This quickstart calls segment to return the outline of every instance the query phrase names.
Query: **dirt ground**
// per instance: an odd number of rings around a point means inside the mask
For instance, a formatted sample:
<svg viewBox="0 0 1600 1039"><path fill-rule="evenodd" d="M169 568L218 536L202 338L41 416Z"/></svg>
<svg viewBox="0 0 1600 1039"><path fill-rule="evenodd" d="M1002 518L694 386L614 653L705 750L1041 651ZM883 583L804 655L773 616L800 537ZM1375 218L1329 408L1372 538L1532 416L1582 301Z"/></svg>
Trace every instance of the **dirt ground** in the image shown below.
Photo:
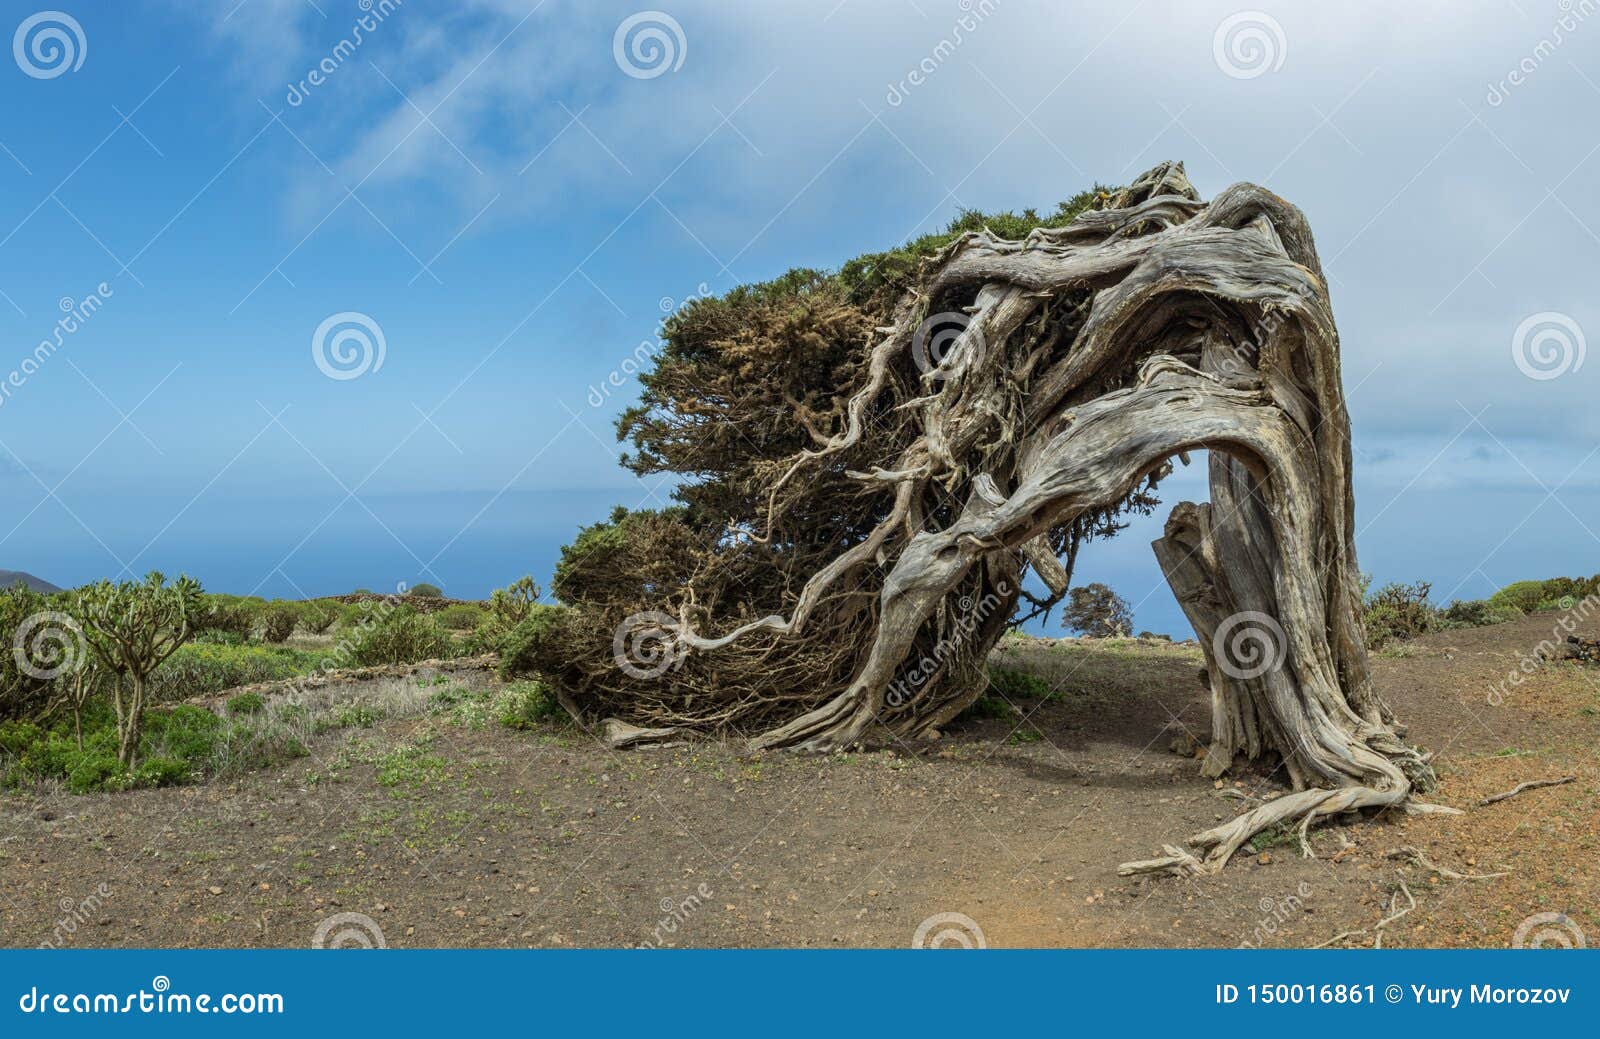
<svg viewBox="0 0 1600 1039"><path fill-rule="evenodd" d="M1315 832L1316 858L1303 858L1291 839L1239 855L1220 875L1197 880L1117 877L1116 868L1240 812L1248 802L1221 792L1174 743L1207 729L1195 647L1007 643L996 662L1040 675L1053 696L1014 701L1021 714L956 726L936 741L826 758L779 753L750 759L718 745L613 753L568 728L520 732L413 717L328 736L307 758L233 782L83 797L50 790L0 795L0 943L9 946L309 946L321 926L326 943L382 940L391 946L909 946L923 921L942 913L968 916L989 946L1312 946L1320 944L1406 946L1507 946L1528 917L1563 912L1567 920L1532 924L1533 932L1600 942L1596 853L1600 837L1600 669L1571 662L1541 665L1524 684L1492 692L1554 628L1554 614L1494 627L1436 635L1374 657L1377 681L1420 745L1435 751L1442 784L1431 801L1470 809L1463 818L1380 816ZM1477 808L1480 799L1528 780L1576 776L1574 781ZM1271 774L1232 776L1226 786L1255 797L1283 789ZM925 941L977 943L965 920L925 928ZM1409 845L1443 868L1492 879L1454 879L1387 853ZM1376 931L1373 926L1410 902L1416 907Z"/></svg>

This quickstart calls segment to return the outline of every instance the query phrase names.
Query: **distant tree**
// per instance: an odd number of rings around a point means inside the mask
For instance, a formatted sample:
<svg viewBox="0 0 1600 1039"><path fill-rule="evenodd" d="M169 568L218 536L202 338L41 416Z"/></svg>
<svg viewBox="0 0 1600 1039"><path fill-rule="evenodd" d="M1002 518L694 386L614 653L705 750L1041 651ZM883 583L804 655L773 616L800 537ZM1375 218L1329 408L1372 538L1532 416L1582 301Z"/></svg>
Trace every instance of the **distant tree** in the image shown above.
<svg viewBox="0 0 1600 1039"><path fill-rule="evenodd" d="M1126 636L1131 630L1132 614L1129 604L1104 583L1093 583L1071 589L1063 616L1064 627L1087 635L1097 637Z"/></svg>
<svg viewBox="0 0 1600 1039"><path fill-rule="evenodd" d="M443 598L442 590L436 585L429 583L419 583L409 589L407 594L414 597L423 598Z"/></svg>
<svg viewBox="0 0 1600 1039"><path fill-rule="evenodd" d="M203 605L200 583L183 575L170 587L161 573L153 570L144 581L115 584L104 580L79 592L77 607L83 623L86 642L97 663L116 679L112 685L119 740L118 759L129 770L137 766L148 677L194 634L194 618Z"/></svg>

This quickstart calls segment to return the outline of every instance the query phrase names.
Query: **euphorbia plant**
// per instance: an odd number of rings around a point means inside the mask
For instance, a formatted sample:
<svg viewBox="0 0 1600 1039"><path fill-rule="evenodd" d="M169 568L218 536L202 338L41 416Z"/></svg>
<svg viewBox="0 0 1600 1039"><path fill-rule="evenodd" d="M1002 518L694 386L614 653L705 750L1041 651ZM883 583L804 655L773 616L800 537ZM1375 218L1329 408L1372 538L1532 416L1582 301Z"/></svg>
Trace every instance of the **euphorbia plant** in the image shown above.
<svg viewBox="0 0 1600 1039"><path fill-rule="evenodd" d="M100 665L117 679L112 684L119 740L118 759L126 769L137 767L148 677L192 636L202 603L200 583L182 575L169 587L163 574L153 570L142 582L113 583L105 580L80 591L78 605L88 647Z"/></svg>

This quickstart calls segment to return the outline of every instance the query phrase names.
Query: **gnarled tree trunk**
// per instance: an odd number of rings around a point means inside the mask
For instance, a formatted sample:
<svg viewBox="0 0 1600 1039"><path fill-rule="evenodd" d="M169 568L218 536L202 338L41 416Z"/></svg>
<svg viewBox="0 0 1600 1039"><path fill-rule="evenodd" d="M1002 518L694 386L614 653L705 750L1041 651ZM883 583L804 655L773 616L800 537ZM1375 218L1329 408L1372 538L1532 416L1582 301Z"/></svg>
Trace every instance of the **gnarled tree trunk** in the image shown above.
<svg viewBox="0 0 1600 1039"><path fill-rule="evenodd" d="M743 640L815 638L808 626L836 589L875 565L887 572L849 684L751 738L753 747L837 748L855 743L875 727L910 737L945 722L980 693L982 661L1013 614L1023 568L1031 565L1059 596L1068 575L1049 547L1051 532L1122 503L1168 471L1170 459L1201 448L1210 451L1211 504L1177 506L1154 550L1202 644L1213 698L1213 737L1202 770L1221 775L1238 756L1279 755L1296 792L1190 840L1206 858L1178 852L1127 870L1216 870L1248 837L1271 825L1365 807L1398 805L1433 779L1425 759L1400 739L1368 673L1354 545L1349 424L1340 381L1339 341L1310 229L1299 211L1267 190L1241 183L1203 204L1178 164L1164 164L1139 179L1104 208L1014 242L975 232L953 243L902 302L872 354L837 432L797 458L777 486L862 444L893 373L922 343L934 305L958 303L966 327L937 364L925 366L922 397L896 405L920 414L920 432L892 464L851 475L894 496L883 522L808 580L788 611L712 637L695 631L686 608L670 635L678 652L714 655ZM959 621L993 600L977 623Z"/></svg>

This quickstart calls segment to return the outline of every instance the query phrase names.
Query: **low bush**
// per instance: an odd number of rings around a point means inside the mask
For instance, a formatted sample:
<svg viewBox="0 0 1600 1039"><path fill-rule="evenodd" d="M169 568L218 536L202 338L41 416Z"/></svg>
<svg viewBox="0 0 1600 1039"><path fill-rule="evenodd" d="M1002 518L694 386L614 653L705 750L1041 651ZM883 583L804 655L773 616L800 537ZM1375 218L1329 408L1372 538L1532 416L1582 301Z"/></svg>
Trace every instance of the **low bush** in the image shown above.
<svg viewBox="0 0 1600 1039"><path fill-rule="evenodd" d="M438 586L430 583L419 583L408 590L406 594L413 597L435 599L443 598L443 592Z"/></svg>
<svg viewBox="0 0 1600 1039"><path fill-rule="evenodd" d="M81 745L65 720L49 729L17 723L0 724L0 781L11 788L46 780L62 781L73 794L171 785L187 781L207 766L224 723L211 712L188 706L145 712L139 764L130 770L119 762L117 728L109 709L102 707L86 716Z"/></svg>
<svg viewBox="0 0 1600 1039"><path fill-rule="evenodd" d="M498 649L500 656L500 670L503 676L527 675L549 667L560 647L562 626L569 614L566 607L536 603L531 605L526 617L501 640Z"/></svg>
<svg viewBox="0 0 1600 1039"><path fill-rule="evenodd" d="M1015 669L993 667L988 670L989 692L1006 700L1025 699L1041 699L1049 697L1052 691L1050 684L1038 676L1031 673Z"/></svg>
<svg viewBox="0 0 1600 1039"><path fill-rule="evenodd" d="M295 677L315 670L319 658L315 653L278 646L191 643L180 648L151 675L151 698L156 701L171 701L209 695L240 686Z"/></svg>
<svg viewBox="0 0 1600 1039"><path fill-rule="evenodd" d="M516 730L531 729L545 722L563 717L564 712L552 690L543 682L535 680L511 683L494 698L493 705L496 721L504 727Z"/></svg>
<svg viewBox="0 0 1600 1039"><path fill-rule="evenodd" d="M209 594L202 597L202 607L193 620L196 640L241 643L252 638L265 602L261 599L220 594Z"/></svg>
<svg viewBox="0 0 1600 1039"><path fill-rule="evenodd" d="M409 663L446 656L451 648L451 641L442 628L430 618L408 607L400 607L387 616L363 627L353 637L352 655L354 663L359 666Z"/></svg>
<svg viewBox="0 0 1600 1039"><path fill-rule="evenodd" d="M309 634L320 635L325 633L341 618L341 609L338 604L324 600L315 600L301 604L300 611L300 626Z"/></svg>
<svg viewBox="0 0 1600 1039"><path fill-rule="evenodd" d="M475 630L489 615L483 608L470 604L462 603L449 606L432 615L439 625L449 630L461 632Z"/></svg>
<svg viewBox="0 0 1600 1039"><path fill-rule="evenodd" d="M260 625L261 636L264 642L279 644L285 642L293 633L299 622L300 611L297 604L280 600L268 604L261 614Z"/></svg>
<svg viewBox="0 0 1600 1039"><path fill-rule="evenodd" d="M232 697L227 701L226 706L229 715L245 715L258 714L266 708L266 700L261 694L254 692L247 692Z"/></svg>
<svg viewBox="0 0 1600 1039"><path fill-rule="evenodd" d="M1485 626L1502 623L1520 618L1525 613L1516 606L1485 600L1461 600L1452 603L1442 611L1441 618L1445 627L1454 629Z"/></svg>
<svg viewBox="0 0 1600 1039"><path fill-rule="evenodd" d="M1515 607L1525 614L1539 609L1545 597L1544 588L1546 582L1534 580L1513 582L1493 594L1489 601L1497 605Z"/></svg>
<svg viewBox="0 0 1600 1039"><path fill-rule="evenodd" d="M1440 629L1441 623L1438 609L1427 601L1432 586L1426 581L1411 584L1391 583L1368 595L1366 599L1364 619L1369 647L1376 649L1392 641L1405 640Z"/></svg>

